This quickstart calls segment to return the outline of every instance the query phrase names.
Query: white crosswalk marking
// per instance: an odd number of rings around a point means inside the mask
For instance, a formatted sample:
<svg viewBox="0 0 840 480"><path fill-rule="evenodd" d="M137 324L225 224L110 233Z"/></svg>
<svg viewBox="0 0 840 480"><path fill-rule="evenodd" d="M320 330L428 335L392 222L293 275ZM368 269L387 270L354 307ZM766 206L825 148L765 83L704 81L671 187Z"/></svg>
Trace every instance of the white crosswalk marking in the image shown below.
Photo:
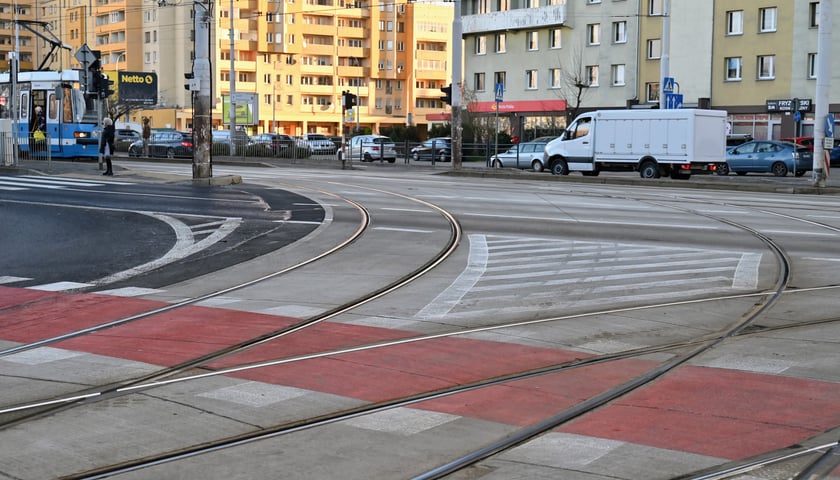
<svg viewBox="0 0 840 480"><path fill-rule="evenodd" d="M675 247L667 248L656 246L615 242L561 241L530 238L471 235L469 264L459 277L434 300L418 313L417 318L452 318L462 316L473 316L500 310L522 312L538 310L548 305L603 305L648 299L675 299L707 294L749 290L756 288L762 254L746 252Z"/></svg>
<svg viewBox="0 0 840 480"><path fill-rule="evenodd" d="M15 191L33 189L60 189L83 188L100 187L106 185L130 185L130 182L125 182L106 180L99 180L81 179L65 177L58 177L27 175L18 176L14 175L8 175L6 176L0 176L0 190L11 191Z"/></svg>

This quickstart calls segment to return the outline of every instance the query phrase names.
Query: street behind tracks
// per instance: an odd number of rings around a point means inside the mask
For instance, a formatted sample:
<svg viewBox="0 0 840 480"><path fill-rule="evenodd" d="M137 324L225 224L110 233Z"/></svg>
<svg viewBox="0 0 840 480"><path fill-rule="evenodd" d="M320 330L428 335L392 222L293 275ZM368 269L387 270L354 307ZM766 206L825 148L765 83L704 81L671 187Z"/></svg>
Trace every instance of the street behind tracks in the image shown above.
<svg viewBox="0 0 840 480"><path fill-rule="evenodd" d="M381 288L441 250L452 233L441 215L423 201L451 212L465 233L452 257L407 285L316 326L182 374L183 381L87 401L46 417L9 425L0 432L4 444L19 447L0 451L0 469L16 478L86 477L86 473L132 463L144 468L119 474L119 478L278 478L369 478L412 478L629 382L755 313L777 287L783 266L766 241L779 242L793 267L779 297L748 329L662 378L512 449L505 449L468 467L464 478L670 478L804 442L840 424L836 310L836 226L840 225L838 205L829 197L746 194L590 185L549 185L517 179L479 180L404 174L400 177L362 172L239 170L246 182L286 189L312 198L329 210L342 209L340 197L360 203L372 216L365 234L334 257L291 273L204 300L134 329L129 325L52 346L0 357L0 371L15 393L3 406L49 397L56 385L82 389L138 374L335 309L345 298ZM119 315L199 296L243 278L253 279L279 265L327 248L352 229L353 215L341 215L300 242L263 257L129 299L108 294L60 294L3 287L0 323L19 325L28 309L42 307L34 317L69 330L82 319ZM340 418L340 413L462 386L487 381L477 388ZM201 451L198 446L274 428L278 435ZM660 205L666 201L687 210L671 210Z"/></svg>

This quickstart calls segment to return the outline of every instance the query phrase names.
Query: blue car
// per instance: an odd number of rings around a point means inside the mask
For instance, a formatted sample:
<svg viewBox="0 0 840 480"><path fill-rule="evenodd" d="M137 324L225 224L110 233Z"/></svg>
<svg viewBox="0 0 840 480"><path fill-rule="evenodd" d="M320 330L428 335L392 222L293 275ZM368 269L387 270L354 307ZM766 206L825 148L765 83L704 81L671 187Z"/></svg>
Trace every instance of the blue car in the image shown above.
<svg viewBox="0 0 840 480"><path fill-rule="evenodd" d="M830 152L830 165L831 167L840 166L840 145L833 147Z"/></svg>
<svg viewBox="0 0 840 480"><path fill-rule="evenodd" d="M731 171L741 176L752 172L759 173L771 173L776 176L782 177L791 172L799 178L812 168L813 152L806 147L787 142L764 140L757 140L748 142L729 148L726 154L726 163L719 165L718 174L727 176Z"/></svg>

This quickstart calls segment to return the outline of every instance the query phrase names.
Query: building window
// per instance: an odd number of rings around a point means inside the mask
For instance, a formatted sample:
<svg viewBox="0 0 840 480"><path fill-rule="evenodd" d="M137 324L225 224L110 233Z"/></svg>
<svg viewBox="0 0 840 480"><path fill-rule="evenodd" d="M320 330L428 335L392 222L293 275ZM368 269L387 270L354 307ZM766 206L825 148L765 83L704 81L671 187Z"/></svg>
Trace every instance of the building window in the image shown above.
<svg viewBox="0 0 840 480"><path fill-rule="evenodd" d="M549 71L549 76L550 88L556 89L561 87L562 78L561 73L561 69L557 68L550 68Z"/></svg>
<svg viewBox="0 0 840 480"><path fill-rule="evenodd" d="M648 0L648 14L651 16L661 16L663 13L663 0Z"/></svg>
<svg viewBox="0 0 840 480"><path fill-rule="evenodd" d="M737 11L731 11L727 12L727 35L739 35L743 34L743 11L739 10Z"/></svg>
<svg viewBox="0 0 840 480"><path fill-rule="evenodd" d="M620 44L627 42L627 30L626 32L627 25L626 21L620 21L618 22L613 22L613 43Z"/></svg>
<svg viewBox="0 0 840 480"><path fill-rule="evenodd" d="M551 29L549 32L550 44L550 48L555 49L561 48L562 42L561 29L557 28L558 29Z"/></svg>
<svg viewBox="0 0 840 480"><path fill-rule="evenodd" d="M777 7L769 7L767 8L762 8L759 10L760 24L760 32L776 32Z"/></svg>
<svg viewBox="0 0 840 480"><path fill-rule="evenodd" d="M486 54L486 36L480 35L475 37L475 55L482 55Z"/></svg>
<svg viewBox="0 0 840 480"><path fill-rule="evenodd" d="M531 90L536 90L538 87L538 70L526 70L526 89Z"/></svg>
<svg viewBox="0 0 840 480"><path fill-rule="evenodd" d="M661 39L651 39L647 41L647 59L659 59L661 56Z"/></svg>
<svg viewBox="0 0 840 480"><path fill-rule="evenodd" d="M477 91L486 91L485 77L485 73L474 73L474 89Z"/></svg>
<svg viewBox="0 0 840 480"><path fill-rule="evenodd" d="M614 86L621 86L625 85L625 64L616 64L611 66L611 84Z"/></svg>
<svg viewBox="0 0 840 480"><path fill-rule="evenodd" d="M761 56L758 56L758 68L757 66L759 80L768 80L774 78L774 55L765 55Z"/></svg>
<svg viewBox="0 0 840 480"><path fill-rule="evenodd" d="M526 33L526 43L527 41L526 49L529 51L534 51L538 50L538 31L530 31Z"/></svg>
<svg viewBox="0 0 840 480"><path fill-rule="evenodd" d="M588 45L600 45L600 24L587 24L588 40Z"/></svg>
<svg viewBox="0 0 840 480"><path fill-rule="evenodd" d="M590 4L600 4L601 2L601 0L587 0L587 3Z"/></svg>
<svg viewBox="0 0 840 480"><path fill-rule="evenodd" d="M816 71L817 53L808 53L808 79L816 79Z"/></svg>
<svg viewBox="0 0 840 480"><path fill-rule="evenodd" d="M527 8L539 8L540 6L540 0L527 0Z"/></svg>
<svg viewBox="0 0 840 480"><path fill-rule="evenodd" d="M658 82L651 82L646 84L646 102L650 103L655 102L659 102L659 86L660 86Z"/></svg>
<svg viewBox="0 0 840 480"><path fill-rule="evenodd" d="M742 59L739 57L730 57L725 59L726 73L725 79L728 81L741 81L741 69Z"/></svg>
<svg viewBox="0 0 840 480"><path fill-rule="evenodd" d="M593 87L597 87L599 84L599 67L596 65L586 66L586 77L588 81L588 86Z"/></svg>
<svg viewBox="0 0 840 480"><path fill-rule="evenodd" d="M506 88L506 72L495 72L494 75L494 85L502 85L503 89Z"/></svg>
<svg viewBox="0 0 840 480"><path fill-rule="evenodd" d="M506 53L506 33L498 33L495 37L495 53Z"/></svg>
<svg viewBox="0 0 840 480"><path fill-rule="evenodd" d="M819 26L819 2L810 2L809 7L809 25L811 28L815 28Z"/></svg>

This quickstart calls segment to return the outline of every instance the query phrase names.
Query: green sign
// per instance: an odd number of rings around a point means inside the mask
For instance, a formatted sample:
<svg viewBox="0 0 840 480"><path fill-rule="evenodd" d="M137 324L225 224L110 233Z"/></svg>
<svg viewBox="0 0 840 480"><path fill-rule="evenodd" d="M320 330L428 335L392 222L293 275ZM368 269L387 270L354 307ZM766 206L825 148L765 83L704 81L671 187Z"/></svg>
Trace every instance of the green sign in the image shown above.
<svg viewBox="0 0 840 480"><path fill-rule="evenodd" d="M236 111L235 120L237 125L254 125L254 107L252 102L236 102ZM223 109L223 122L226 123L230 120L230 95L222 95Z"/></svg>

